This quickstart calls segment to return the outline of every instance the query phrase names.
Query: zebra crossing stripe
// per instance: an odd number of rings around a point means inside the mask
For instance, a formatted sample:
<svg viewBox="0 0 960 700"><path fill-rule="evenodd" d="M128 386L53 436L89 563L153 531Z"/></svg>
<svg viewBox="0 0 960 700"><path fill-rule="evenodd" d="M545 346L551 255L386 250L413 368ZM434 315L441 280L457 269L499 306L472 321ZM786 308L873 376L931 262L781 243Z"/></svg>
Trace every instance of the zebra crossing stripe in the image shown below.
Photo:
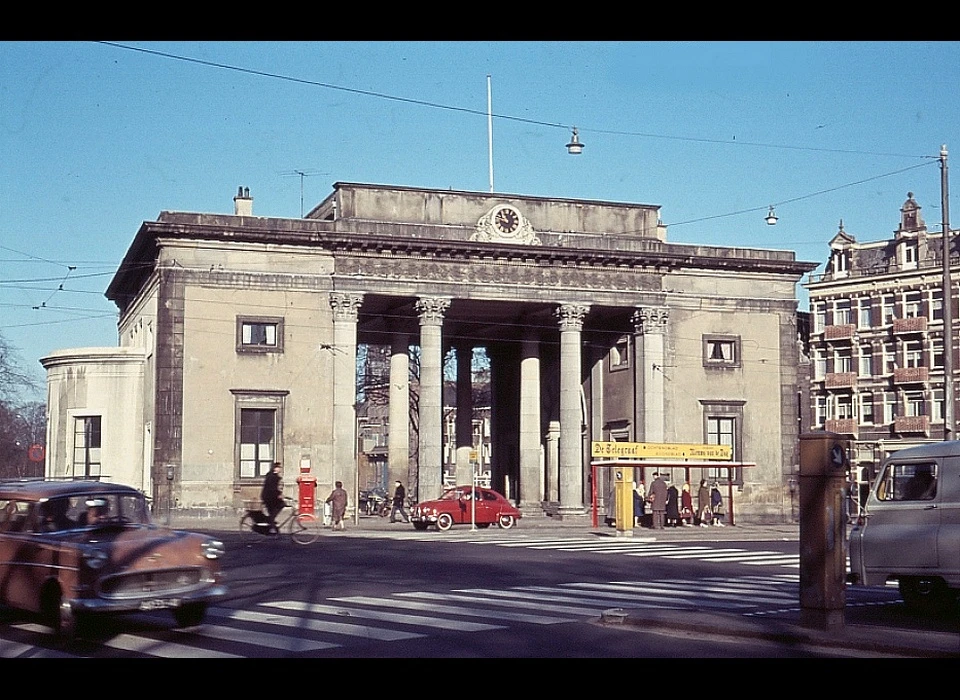
<svg viewBox="0 0 960 700"><path fill-rule="evenodd" d="M293 637L271 633L244 630L226 626L208 624L186 632L214 639L265 647L286 652L303 652L335 648L343 645L298 637ZM177 632L185 632L181 630Z"/></svg>
<svg viewBox="0 0 960 700"><path fill-rule="evenodd" d="M295 628L299 630L306 630L358 637L380 641L396 641L410 639L421 638L426 635L416 633L383 629L378 627L342 623L309 619L299 617L253 611L231 610L229 611L208 611L208 615L234 620L289 627Z"/></svg>
<svg viewBox="0 0 960 700"><path fill-rule="evenodd" d="M503 629L503 625L497 625L462 621L453 619L393 613L366 609L346 608L339 606L335 606L306 603L298 601L281 601L264 604L264 606L312 613L332 615L340 615L352 618L371 619L383 622L387 622L466 632L486 631L490 630ZM365 599L374 603L378 599ZM339 601L345 600L339 597Z"/></svg>
<svg viewBox="0 0 960 700"><path fill-rule="evenodd" d="M331 599L341 602L356 604L374 605L380 607L394 607L413 610L422 610L435 613L472 617L490 617L492 610L486 609L454 606L422 602L408 599L398 600L391 598L374 598L363 596L350 596L341 598ZM556 617L507 611L495 611L496 618L506 621L530 624L555 624L568 622L575 618L565 617ZM424 597L433 599L435 594L425 592L418 594L404 594L412 597Z"/></svg>
<svg viewBox="0 0 960 700"><path fill-rule="evenodd" d="M163 658L244 658L244 657L201 647L191 646L129 634L121 634L102 642L103 646L124 651L135 652Z"/></svg>

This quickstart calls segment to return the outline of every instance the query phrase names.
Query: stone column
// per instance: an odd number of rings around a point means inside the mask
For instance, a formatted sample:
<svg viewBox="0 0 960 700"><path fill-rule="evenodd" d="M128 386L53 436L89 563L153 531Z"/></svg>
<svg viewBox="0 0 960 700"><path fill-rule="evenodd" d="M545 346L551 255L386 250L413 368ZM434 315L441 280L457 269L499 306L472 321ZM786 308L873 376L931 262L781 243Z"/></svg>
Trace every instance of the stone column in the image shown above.
<svg viewBox="0 0 960 700"><path fill-rule="evenodd" d="M472 477L474 469L473 464L470 459L470 454L473 450L473 434L472 430L473 408L472 363L473 347L468 344L457 344L456 349L457 375L456 388L455 467L457 479L456 483L472 483Z"/></svg>
<svg viewBox="0 0 960 700"><path fill-rule="evenodd" d="M409 459L409 446L410 442L409 431L410 414L409 391L409 339L406 333L394 333L392 340L390 364L389 409L388 458L388 483L386 487L392 494L393 482L399 480L410 490Z"/></svg>
<svg viewBox="0 0 960 700"><path fill-rule="evenodd" d="M669 310L664 307L638 307L632 317L636 333L635 341L638 366L643 381L640 413L642 417L643 441L656 443L665 441L664 339Z"/></svg>
<svg viewBox="0 0 960 700"><path fill-rule="evenodd" d="M589 305L569 303L559 306L556 312L560 328L560 430L559 453L559 491L560 509L563 514L584 514L583 475L583 452L581 394L581 335L584 319L589 310Z"/></svg>
<svg viewBox="0 0 960 700"><path fill-rule="evenodd" d="M556 504L559 500L559 445L560 425L559 421L550 421L545 441L545 480L546 500Z"/></svg>
<svg viewBox="0 0 960 700"><path fill-rule="evenodd" d="M350 508L356 507L355 496L358 486L356 398L357 388L356 368L357 364L357 315L364 296L359 293L331 292L329 299L333 314L333 460L331 481L341 480L345 489L354 496L350 500Z"/></svg>
<svg viewBox="0 0 960 700"><path fill-rule="evenodd" d="M450 304L450 298L422 297L416 301L416 309L419 315L421 360L420 374L419 425L419 464L417 497L421 500L438 498L442 491L442 364L443 357L442 325L445 314Z"/></svg>
<svg viewBox="0 0 960 700"><path fill-rule="evenodd" d="M520 416L519 434L520 466L520 508L532 512L542 511L541 503L544 499L544 476L541 456L540 371L539 341L536 335L531 332L524 337L522 344L520 370Z"/></svg>

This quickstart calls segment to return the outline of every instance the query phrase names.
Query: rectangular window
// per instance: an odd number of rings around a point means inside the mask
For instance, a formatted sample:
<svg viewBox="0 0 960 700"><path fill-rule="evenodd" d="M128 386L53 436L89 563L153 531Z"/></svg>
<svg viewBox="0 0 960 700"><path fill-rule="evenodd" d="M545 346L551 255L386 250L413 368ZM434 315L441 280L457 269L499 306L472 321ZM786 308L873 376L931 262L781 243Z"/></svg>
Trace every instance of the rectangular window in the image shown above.
<svg viewBox="0 0 960 700"><path fill-rule="evenodd" d="M858 314L858 328L869 328L871 325L871 303L869 298L859 299Z"/></svg>
<svg viewBox="0 0 960 700"><path fill-rule="evenodd" d="M934 339L931 343L931 367L943 369L944 358L943 343L942 339Z"/></svg>
<svg viewBox="0 0 960 700"><path fill-rule="evenodd" d="M873 424L874 420L873 405L873 397L872 393L865 393L860 395L860 424Z"/></svg>
<svg viewBox="0 0 960 700"><path fill-rule="evenodd" d="M932 410L931 420L937 422L944 420L944 389L935 389L932 391L931 404L931 412Z"/></svg>
<svg viewBox="0 0 960 700"><path fill-rule="evenodd" d="M834 313L834 325L848 325L851 321L851 306L849 300L837 300L835 304Z"/></svg>
<svg viewBox="0 0 960 700"><path fill-rule="evenodd" d="M819 427L823 427L827 416L827 400L825 396L817 395L815 401L815 425Z"/></svg>
<svg viewBox="0 0 960 700"><path fill-rule="evenodd" d="M283 320L279 318L265 318L237 317L237 352L283 352Z"/></svg>
<svg viewBox="0 0 960 700"><path fill-rule="evenodd" d="M73 477L77 477L98 479L101 475L101 444L102 440L101 429L101 416L74 417Z"/></svg>
<svg viewBox="0 0 960 700"><path fill-rule="evenodd" d="M239 443L240 461L240 478L262 477L268 473L275 458L275 419L276 411L268 409L240 409L240 439Z"/></svg>
<svg viewBox="0 0 960 700"><path fill-rule="evenodd" d="M630 368L630 340L628 336L622 336L610 350L609 359L609 365L611 371Z"/></svg>
<svg viewBox="0 0 960 700"><path fill-rule="evenodd" d="M882 300L882 323L886 325L890 325L895 317L895 297L892 295L883 295Z"/></svg>
<svg viewBox="0 0 960 700"><path fill-rule="evenodd" d="M706 444L717 445L726 445L731 446L734 454L734 460L736 460L735 451L735 438L736 422L734 418L730 417L707 417L706 436ZM708 480L727 480L728 476L725 469L711 468L708 471Z"/></svg>
<svg viewBox="0 0 960 700"><path fill-rule="evenodd" d="M883 368L884 374L892 374L896 367L895 347L893 343L889 342L883 344Z"/></svg>
<svg viewBox="0 0 960 700"><path fill-rule="evenodd" d="M931 295L931 311L930 316L932 320L938 320L942 321L943 317L943 305L942 300L943 298L942 291L938 290L934 290Z"/></svg>
<svg viewBox="0 0 960 700"><path fill-rule="evenodd" d="M839 348L835 351L834 364L834 371L837 373L847 373L852 371L852 365L851 350L848 348Z"/></svg>
<svg viewBox="0 0 960 700"><path fill-rule="evenodd" d="M884 392L883 407L883 422L886 424L892 423L897 415L897 395L893 392Z"/></svg>
<svg viewBox="0 0 960 700"><path fill-rule="evenodd" d="M853 418L853 408L852 397L846 394L836 396L834 404L834 412L835 418L843 420Z"/></svg>
<svg viewBox="0 0 960 700"><path fill-rule="evenodd" d="M864 345L860 347L859 362L859 376L864 377L872 376L873 372L872 365L872 347L869 345Z"/></svg>
<svg viewBox="0 0 960 700"><path fill-rule="evenodd" d="M905 411L905 416L913 417L916 416L922 416L926 414L924 397L922 392L918 391L913 391L904 393Z"/></svg>
<svg viewBox="0 0 960 700"><path fill-rule="evenodd" d="M904 318L915 318L921 316L921 294L918 290L913 292L907 292L904 296Z"/></svg>
<svg viewBox="0 0 960 700"><path fill-rule="evenodd" d="M922 366L922 342L918 340L912 340L904 343L904 367L914 368Z"/></svg>
<svg viewBox="0 0 960 700"><path fill-rule="evenodd" d="M740 367L740 340L738 336L703 336L703 363L705 367Z"/></svg>
<svg viewBox="0 0 960 700"><path fill-rule="evenodd" d="M826 373L826 360L823 351L819 350L815 351L814 364L814 380L822 380Z"/></svg>
<svg viewBox="0 0 960 700"><path fill-rule="evenodd" d="M824 304L820 303L814 305L813 314L813 333L823 333L826 323L826 313Z"/></svg>

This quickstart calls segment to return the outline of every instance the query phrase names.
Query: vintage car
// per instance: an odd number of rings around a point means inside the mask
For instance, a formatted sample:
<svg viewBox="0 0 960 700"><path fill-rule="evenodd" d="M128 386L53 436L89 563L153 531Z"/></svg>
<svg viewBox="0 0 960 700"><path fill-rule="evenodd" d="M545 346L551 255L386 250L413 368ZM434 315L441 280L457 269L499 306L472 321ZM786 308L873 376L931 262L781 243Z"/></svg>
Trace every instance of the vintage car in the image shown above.
<svg viewBox="0 0 960 700"><path fill-rule="evenodd" d="M417 530L425 530L432 524L442 531L448 530L455 524L474 524L480 528L486 528L495 523L500 527L506 529L513 527L521 516L520 511L502 495L493 490L481 487L457 486L444 492L438 499L420 502L413 509L409 518Z"/></svg>
<svg viewBox="0 0 960 700"><path fill-rule="evenodd" d="M144 495L132 487L104 482L73 480L25 480L0 482L0 604L41 615L41 619L64 638L75 635L80 621L98 614L170 609L178 627L196 626L203 621L208 605L228 593L221 576L220 560L224 553L223 543L206 535L168 529L151 524L148 506Z"/></svg>

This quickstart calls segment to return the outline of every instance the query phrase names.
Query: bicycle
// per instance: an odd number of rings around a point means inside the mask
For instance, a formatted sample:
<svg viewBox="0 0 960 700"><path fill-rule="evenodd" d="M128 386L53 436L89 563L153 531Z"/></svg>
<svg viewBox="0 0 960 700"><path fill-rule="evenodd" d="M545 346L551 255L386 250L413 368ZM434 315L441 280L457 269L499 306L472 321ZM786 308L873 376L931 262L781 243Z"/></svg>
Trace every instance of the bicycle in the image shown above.
<svg viewBox="0 0 960 700"><path fill-rule="evenodd" d="M277 536L286 528L289 535L295 543L303 545L310 544L318 540L322 531L322 521L311 513L300 513L289 498L285 498L286 508L290 508L290 513L276 524ZM240 518L239 529L241 534L246 539L251 539L251 532L256 538L270 536L268 518L260 506L253 508L248 502L245 514Z"/></svg>

